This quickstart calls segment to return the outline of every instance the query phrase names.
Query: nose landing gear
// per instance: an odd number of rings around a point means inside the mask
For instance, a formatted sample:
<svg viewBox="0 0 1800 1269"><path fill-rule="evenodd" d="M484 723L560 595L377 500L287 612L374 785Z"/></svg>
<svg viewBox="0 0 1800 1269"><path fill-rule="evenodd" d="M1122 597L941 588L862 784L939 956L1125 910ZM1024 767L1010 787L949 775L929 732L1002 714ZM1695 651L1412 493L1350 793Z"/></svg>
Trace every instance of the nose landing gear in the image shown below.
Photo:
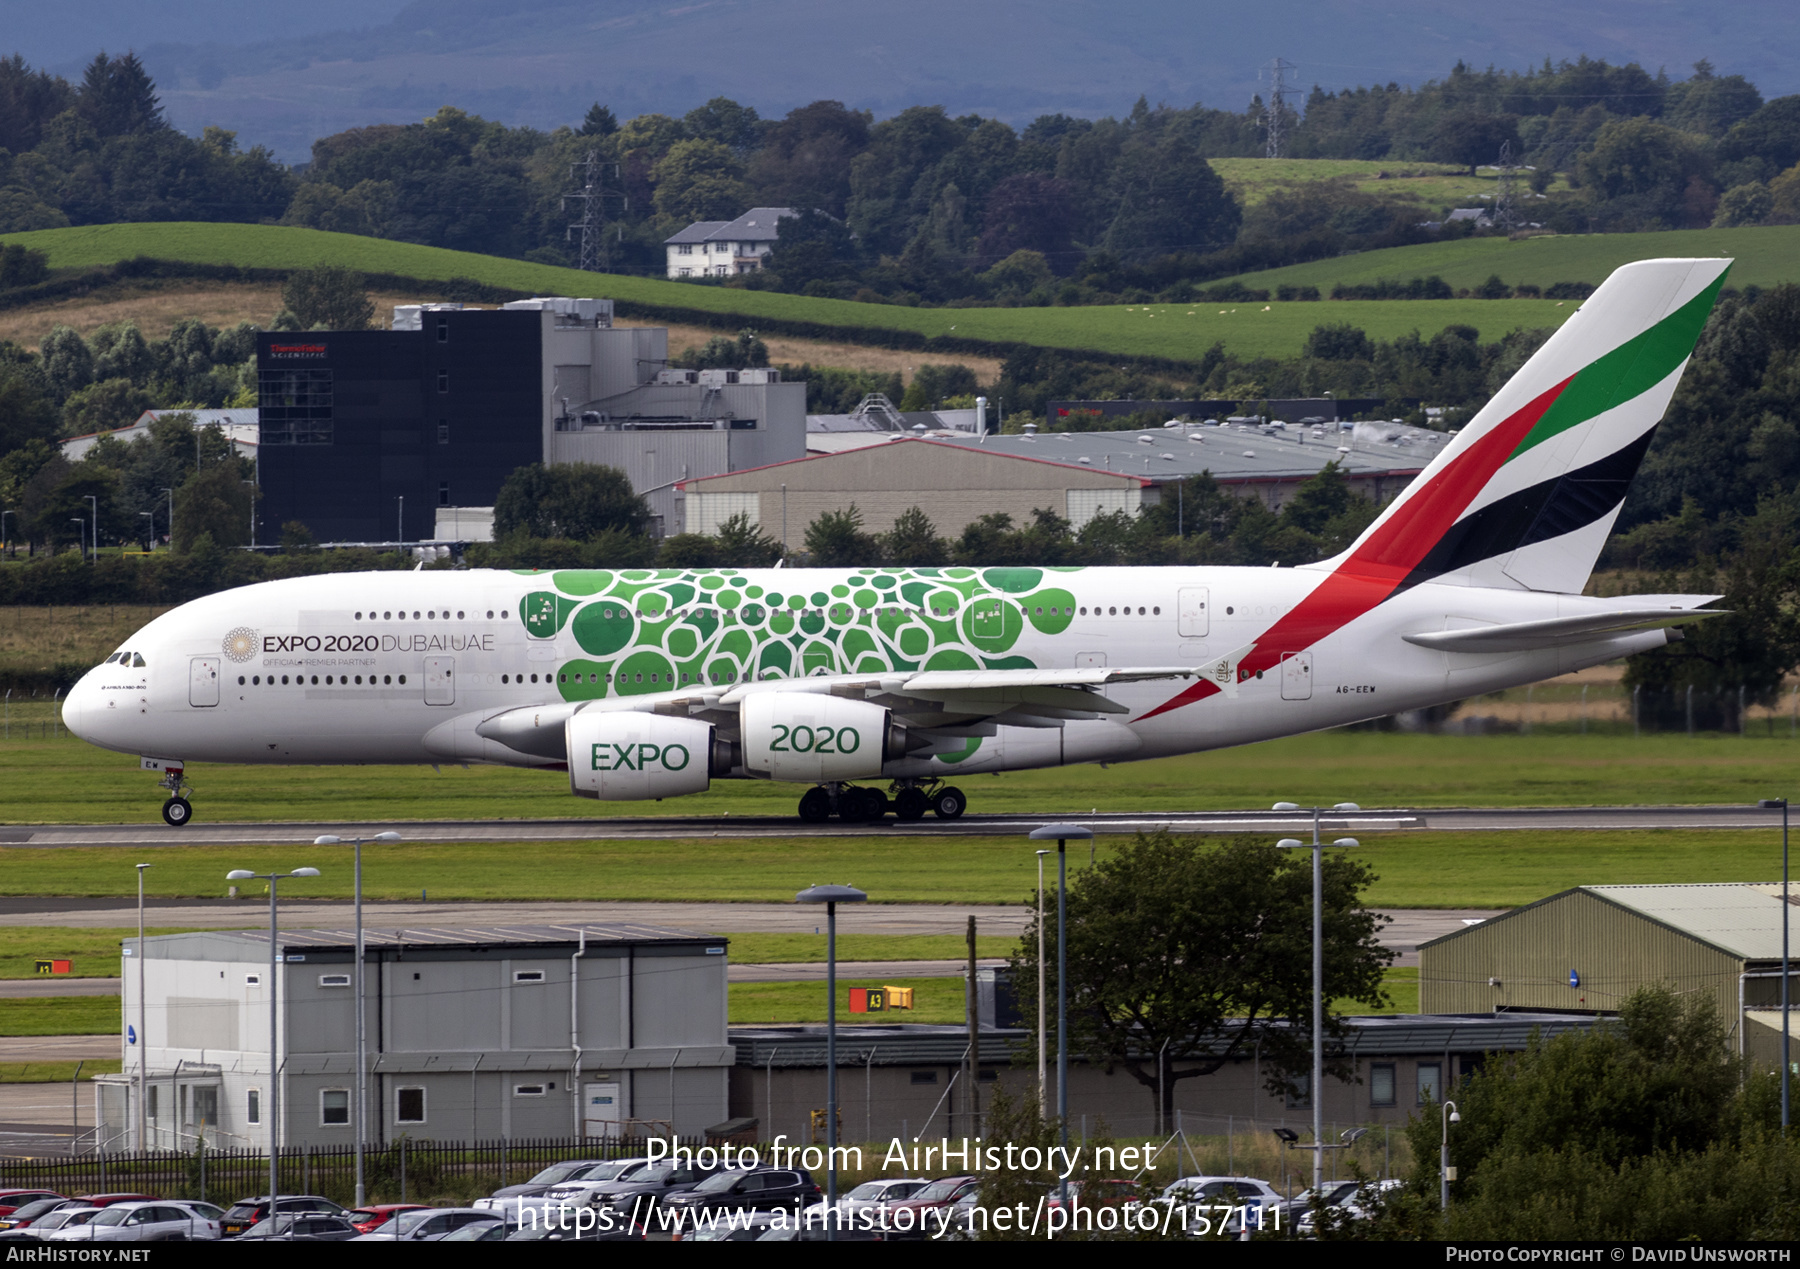
<svg viewBox="0 0 1800 1269"><path fill-rule="evenodd" d="M192 807L187 795L192 793L192 787L185 782L183 768L173 767L165 769L158 786L168 790L170 795L162 806L162 816L166 824L172 827L183 827L192 820Z"/></svg>

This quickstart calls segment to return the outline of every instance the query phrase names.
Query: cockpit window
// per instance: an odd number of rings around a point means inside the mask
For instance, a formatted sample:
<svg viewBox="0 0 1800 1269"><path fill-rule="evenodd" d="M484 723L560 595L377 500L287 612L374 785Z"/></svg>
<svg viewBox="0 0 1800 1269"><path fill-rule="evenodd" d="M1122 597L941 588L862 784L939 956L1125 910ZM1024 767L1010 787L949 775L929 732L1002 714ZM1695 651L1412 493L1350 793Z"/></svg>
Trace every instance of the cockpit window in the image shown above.
<svg viewBox="0 0 1800 1269"><path fill-rule="evenodd" d="M116 653L109 656L102 664L112 664L117 661L126 654L120 653Z"/></svg>
<svg viewBox="0 0 1800 1269"><path fill-rule="evenodd" d="M133 653L131 664L132 668L145 668L145 662L141 654Z"/></svg>

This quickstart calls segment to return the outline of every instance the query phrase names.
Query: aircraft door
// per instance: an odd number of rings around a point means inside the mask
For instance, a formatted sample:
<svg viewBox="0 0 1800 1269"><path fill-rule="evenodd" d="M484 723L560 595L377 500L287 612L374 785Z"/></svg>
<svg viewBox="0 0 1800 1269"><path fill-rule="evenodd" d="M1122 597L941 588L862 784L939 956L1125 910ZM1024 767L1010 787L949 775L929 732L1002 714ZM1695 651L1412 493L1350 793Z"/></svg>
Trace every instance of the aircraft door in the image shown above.
<svg viewBox="0 0 1800 1269"><path fill-rule="evenodd" d="M449 706L455 703L454 671L455 661L452 657L426 657L425 662L425 703L429 706Z"/></svg>
<svg viewBox="0 0 1800 1269"><path fill-rule="evenodd" d="M589 1083L583 1086L583 1134L589 1137L610 1138L620 1136L624 1118L620 1083Z"/></svg>
<svg viewBox="0 0 1800 1269"><path fill-rule="evenodd" d="M1182 637L1207 637L1209 632L1208 587L1181 587L1178 592L1178 634Z"/></svg>
<svg viewBox="0 0 1800 1269"><path fill-rule="evenodd" d="M1281 660L1281 692L1283 700L1309 700L1312 695L1312 654L1308 652L1285 654Z"/></svg>
<svg viewBox="0 0 1800 1269"><path fill-rule="evenodd" d="M1092 668L1104 668L1107 664L1107 655L1103 652L1087 651L1077 653L1075 659L1075 668L1079 669Z"/></svg>
<svg viewBox="0 0 1800 1269"><path fill-rule="evenodd" d="M220 659L212 657L191 658L190 667L190 705L194 707L216 707L219 703L219 685Z"/></svg>

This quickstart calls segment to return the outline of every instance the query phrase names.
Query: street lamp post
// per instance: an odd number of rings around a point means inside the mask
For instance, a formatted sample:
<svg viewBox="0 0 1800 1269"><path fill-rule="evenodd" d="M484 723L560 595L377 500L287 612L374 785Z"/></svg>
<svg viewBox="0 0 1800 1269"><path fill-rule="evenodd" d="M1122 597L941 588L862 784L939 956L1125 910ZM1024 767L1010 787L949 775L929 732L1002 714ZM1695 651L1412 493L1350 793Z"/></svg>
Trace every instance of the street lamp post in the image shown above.
<svg viewBox="0 0 1800 1269"><path fill-rule="evenodd" d="M269 1220L277 1215L279 1119L281 1104L279 1093L280 1062L278 1032L277 971L279 960L277 932L277 882L285 877L318 877L319 869L304 867L285 873L256 874L253 870L233 870L227 874L227 881L262 879L269 883L269 1020L271 1061L266 1113L268 1128L269 1182L268 1206Z"/></svg>
<svg viewBox="0 0 1800 1269"><path fill-rule="evenodd" d="M1790 1017L1790 953L1789 876L1789 801L1785 798L1760 800L1759 807L1763 809L1780 809L1782 814L1782 952L1781 997L1782 1020L1781 1051L1781 1124L1785 1137L1790 1123L1790 1079L1791 1065L1789 1031Z"/></svg>
<svg viewBox="0 0 1800 1269"><path fill-rule="evenodd" d="M1440 1154L1440 1210L1448 1210L1449 1186L1453 1173L1449 1162L1448 1135L1449 1126L1460 1122L1460 1114L1454 1101L1445 1101L1440 1108L1442 1127Z"/></svg>
<svg viewBox="0 0 1800 1269"><path fill-rule="evenodd" d="M354 850L354 894L355 962L354 973L357 1117L355 1127L356 1148L355 1163L355 1201L358 1208L365 1204L365 1136L368 1119L366 1100L366 1066L365 946L362 913L362 882L361 849L365 838L352 838ZM384 831L367 840L383 843L396 843L403 840L398 832ZM314 845L334 845L343 843L336 835L323 835L315 839Z"/></svg>
<svg viewBox="0 0 1800 1269"><path fill-rule="evenodd" d="M1322 1134L1323 1001L1322 878L1322 852L1324 848L1320 834L1321 808L1313 807L1312 856L1312 1073L1311 1083L1313 1120L1313 1185L1315 1194L1322 1190L1324 1146ZM1304 849L1307 845L1297 839L1285 838L1277 842L1278 849ZM1352 813L1361 810L1356 803L1343 802L1330 807L1333 812ZM1361 844L1354 838L1341 838L1330 844L1334 847L1352 848ZM1301 810L1296 803L1281 802L1271 808L1279 813Z"/></svg>
<svg viewBox="0 0 1800 1269"><path fill-rule="evenodd" d="M1069 824L1056 824L1036 829L1030 835L1031 840L1056 840L1058 863L1058 1012L1057 1112L1060 1123L1060 1144L1066 1149L1068 1141L1067 1007L1066 849L1067 840L1093 840L1093 833L1085 827ZM1059 1183L1060 1201L1066 1206L1068 1198L1066 1176Z"/></svg>
<svg viewBox="0 0 1800 1269"><path fill-rule="evenodd" d="M1036 850L1038 870L1037 907L1038 1032L1037 1036L1038 1078L1038 1104L1041 1121L1047 1117L1048 1111L1046 1020L1046 981L1044 917L1044 888L1043 884L1044 858L1050 851Z"/></svg>
<svg viewBox="0 0 1800 1269"><path fill-rule="evenodd" d="M835 1241L837 1218L837 1185L838 1107L835 1017L836 986L835 967L835 913L838 902L867 902L867 893L846 885L815 885L796 894L796 901L802 903L824 903L827 908L828 945L827 950L828 1015L827 1020L827 1171L826 1240Z"/></svg>
<svg viewBox="0 0 1800 1269"><path fill-rule="evenodd" d="M138 1083L138 1150L149 1149L147 1137L147 1079L146 1074L147 1054L145 949L144 870L154 865L147 863L136 864L138 896L138 942L136 950L138 989L138 1027L137 1031Z"/></svg>

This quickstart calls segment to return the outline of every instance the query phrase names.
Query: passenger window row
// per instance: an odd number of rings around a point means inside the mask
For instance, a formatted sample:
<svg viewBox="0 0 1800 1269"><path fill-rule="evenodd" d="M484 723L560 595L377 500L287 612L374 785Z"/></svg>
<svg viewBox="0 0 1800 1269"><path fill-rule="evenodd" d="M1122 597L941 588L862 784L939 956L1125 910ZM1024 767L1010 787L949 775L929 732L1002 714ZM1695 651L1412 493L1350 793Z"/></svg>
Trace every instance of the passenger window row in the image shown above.
<svg viewBox="0 0 1800 1269"><path fill-rule="evenodd" d="M334 685L347 686L352 685L352 676L342 675L325 675L323 685ZM276 676L272 674L265 678L260 675L250 676L249 685L256 686L264 685L277 686ZM294 685L320 685L320 675L310 675L310 684L306 675L293 675L292 680ZM396 676L389 675L381 676L381 683L377 684L377 675L367 675L367 686L393 685ZM289 685L291 676L281 675L279 685ZM354 680L355 685L364 685L364 675L355 675ZM405 674L397 676L398 685L405 685L407 680ZM237 681L240 686L246 685L246 677L240 674Z"/></svg>
<svg viewBox="0 0 1800 1269"><path fill-rule="evenodd" d="M355 620L381 620L408 619L408 613L405 609L397 611L384 611L378 614L372 610L366 614L358 610L354 615ZM447 608L442 610L430 609L422 613L418 610L413 610L410 614L411 620L451 620L451 612ZM454 615L457 620L465 619L465 611L459 609ZM499 613L500 619L506 619L509 611L502 609ZM487 610L486 618L492 620L495 616L494 610Z"/></svg>

